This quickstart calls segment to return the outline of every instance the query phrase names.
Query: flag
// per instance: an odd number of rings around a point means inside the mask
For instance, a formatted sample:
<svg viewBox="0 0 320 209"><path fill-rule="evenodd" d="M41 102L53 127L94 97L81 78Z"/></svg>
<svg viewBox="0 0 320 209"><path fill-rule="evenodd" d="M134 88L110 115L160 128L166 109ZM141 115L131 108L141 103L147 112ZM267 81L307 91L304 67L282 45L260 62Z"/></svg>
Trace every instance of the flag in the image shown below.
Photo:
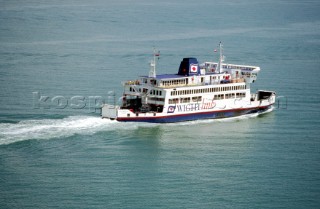
<svg viewBox="0 0 320 209"><path fill-rule="evenodd" d="M196 64L190 64L190 72L195 73L199 72L198 71L198 65Z"/></svg>
<svg viewBox="0 0 320 209"><path fill-rule="evenodd" d="M160 51L156 52L155 51L154 56L155 56L159 57L160 55Z"/></svg>

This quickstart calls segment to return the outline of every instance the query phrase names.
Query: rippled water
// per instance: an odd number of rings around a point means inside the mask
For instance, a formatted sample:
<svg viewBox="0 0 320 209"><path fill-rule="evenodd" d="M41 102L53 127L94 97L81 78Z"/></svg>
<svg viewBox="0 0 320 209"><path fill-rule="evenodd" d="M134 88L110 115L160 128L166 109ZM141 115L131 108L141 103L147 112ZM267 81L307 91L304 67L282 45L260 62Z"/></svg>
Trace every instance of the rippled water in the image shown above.
<svg viewBox="0 0 320 209"><path fill-rule="evenodd" d="M45 208L50 207L73 208L315 208L319 207L320 183L320 154L319 150L320 104L319 66L320 52L319 1L313 1L209 1L138 1L134 3L124 0L116 2L100 1L0 1L0 208ZM148 65L154 45L162 52L157 73L176 73L183 57L197 57L200 61L217 60L217 55L212 52L219 42L223 42L227 62L261 66L261 72L251 90L261 89L276 90L280 106L276 105L273 111L262 115L256 114L230 119L196 121L170 124L124 123L100 119L99 113L89 109L90 98L97 96L107 99L109 90L114 90L119 97L122 92L121 81L147 74L149 69ZM70 108L70 101L73 96L85 97L86 109ZM50 97L45 107L36 108L34 92ZM69 102L66 108L60 110L52 100L56 96L62 96Z"/></svg>

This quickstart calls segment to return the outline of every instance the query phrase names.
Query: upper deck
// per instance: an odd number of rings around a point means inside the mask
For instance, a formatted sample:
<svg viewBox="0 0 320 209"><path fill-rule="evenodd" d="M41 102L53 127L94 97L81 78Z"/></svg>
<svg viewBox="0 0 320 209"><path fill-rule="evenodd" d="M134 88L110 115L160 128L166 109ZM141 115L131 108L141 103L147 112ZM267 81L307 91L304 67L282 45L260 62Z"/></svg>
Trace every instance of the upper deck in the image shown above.
<svg viewBox="0 0 320 209"><path fill-rule="evenodd" d="M260 70L260 68L256 66L252 66L229 64L222 64L221 68L218 71L218 63L210 62L206 62L200 65L196 65L198 69L196 73L190 74L169 74L155 75L155 77L145 76L141 76L139 80L133 81L128 81L123 84L128 85L144 85L151 86L157 88L172 88L192 86L197 86L214 85L232 83L252 83L257 79L257 75Z"/></svg>

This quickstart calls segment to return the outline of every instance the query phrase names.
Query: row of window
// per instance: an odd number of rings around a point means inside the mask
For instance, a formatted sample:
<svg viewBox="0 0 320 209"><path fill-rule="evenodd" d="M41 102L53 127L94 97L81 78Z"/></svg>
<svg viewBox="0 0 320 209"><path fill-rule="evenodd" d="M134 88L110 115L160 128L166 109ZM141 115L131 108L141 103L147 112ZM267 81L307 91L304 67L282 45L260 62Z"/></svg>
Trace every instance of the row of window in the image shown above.
<svg viewBox="0 0 320 209"><path fill-rule="evenodd" d="M257 73L244 72L241 73L242 75L251 76L249 75L253 76L257 76Z"/></svg>
<svg viewBox="0 0 320 209"><path fill-rule="evenodd" d="M153 89L154 90L150 90L149 94L151 95L162 96L162 91ZM138 91L141 92L147 93L148 91L148 89L144 88L143 89L139 88ZM131 92L136 92L136 90L132 87L130 87L129 90Z"/></svg>
<svg viewBox="0 0 320 209"><path fill-rule="evenodd" d="M237 66L233 65L223 65L223 68L229 69L233 69L246 70L251 71L255 69L251 67L249 67Z"/></svg>
<svg viewBox="0 0 320 209"><path fill-rule="evenodd" d="M164 102L165 99L163 98L149 98L148 102L149 101L155 101L158 102L156 101L163 102Z"/></svg>
<svg viewBox="0 0 320 209"><path fill-rule="evenodd" d="M202 98L203 97L200 96L196 97L191 97L193 98L187 97L177 98L169 99L169 104L186 103L190 103L190 101L195 102L201 102ZM214 100L230 99L233 98L242 98L246 97L246 93L245 92L241 92L241 93L220 94L214 95Z"/></svg>
<svg viewBox="0 0 320 209"><path fill-rule="evenodd" d="M176 80L162 81L162 85L165 86L179 85L183 85L187 84L187 79L178 79Z"/></svg>
<svg viewBox="0 0 320 209"><path fill-rule="evenodd" d="M229 99L239 98L243 98L246 97L246 93L244 92L240 92L242 93L238 93L234 94L236 93L222 94L216 95L214 96L214 100Z"/></svg>
<svg viewBox="0 0 320 209"><path fill-rule="evenodd" d="M234 65L223 65L221 66L225 69L233 69L242 70L246 70L251 71L255 69L256 68L251 67L247 67ZM205 65L208 69L208 67L215 68L217 67L217 64L209 63L205 63Z"/></svg>
<svg viewBox="0 0 320 209"><path fill-rule="evenodd" d="M166 81L162 81L162 85L165 86L169 86L184 85L188 84L188 78L184 79L179 79ZM218 76L211 76L208 78L207 79L211 78L210 79L211 81L213 80L226 79L230 79L230 76L228 75L224 76L226 75L222 75ZM201 83L203 83L205 79L205 77L201 77ZM191 78L192 83L194 83L194 78Z"/></svg>
<svg viewBox="0 0 320 209"><path fill-rule="evenodd" d="M246 86L244 85L241 85L237 86L231 86L219 87L209 88L199 89L185 90L173 91L171 92L171 96L183 95L194 94L204 93L219 92L224 91L241 90L246 89Z"/></svg>
<svg viewBox="0 0 320 209"><path fill-rule="evenodd" d="M246 93L242 92L241 93L231 94L225 94L224 97L225 99L229 99L240 98L246 97Z"/></svg>
<svg viewBox="0 0 320 209"><path fill-rule="evenodd" d="M162 95L162 91L157 90L153 89L154 90L150 90L150 95L154 95L161 96Z"/></svg>

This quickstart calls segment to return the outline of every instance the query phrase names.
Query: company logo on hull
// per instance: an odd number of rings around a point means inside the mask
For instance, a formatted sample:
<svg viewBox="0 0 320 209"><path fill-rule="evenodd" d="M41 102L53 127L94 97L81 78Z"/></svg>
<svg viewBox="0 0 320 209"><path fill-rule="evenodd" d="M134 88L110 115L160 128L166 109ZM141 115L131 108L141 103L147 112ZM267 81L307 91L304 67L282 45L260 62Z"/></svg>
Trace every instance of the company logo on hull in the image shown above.
<svg viewBox="0 0 320 209"><path fill-rule="evenodd" d="M203 103L192 103L184 104L182 105L178 104L174 106L169 106L168 109L167 113L182 112L192 112L196 111L203 110L213 109L216 105L216 104L213 99L211 100L207 100L205 99L201 102Z"/></svg>
<svg viewBox="0 0 320 209"><path fill-rule="evenodd" d="M168 109L167 113L174 113L175 111L176 106L169 106Z"/></svg>

